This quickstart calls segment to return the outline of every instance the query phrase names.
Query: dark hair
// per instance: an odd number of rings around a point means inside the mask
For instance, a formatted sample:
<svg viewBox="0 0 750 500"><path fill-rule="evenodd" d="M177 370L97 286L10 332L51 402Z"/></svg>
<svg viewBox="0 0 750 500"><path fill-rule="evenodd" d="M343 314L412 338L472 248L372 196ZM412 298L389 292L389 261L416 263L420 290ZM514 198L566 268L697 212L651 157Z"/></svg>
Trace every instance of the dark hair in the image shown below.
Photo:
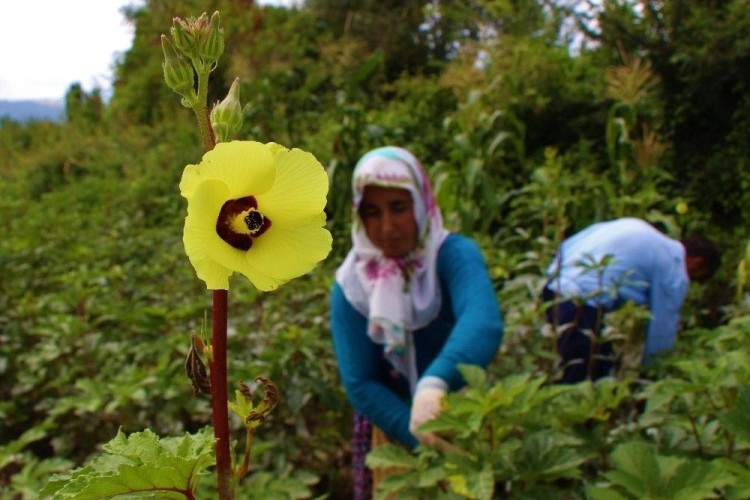
<svg viewBox="0 0 750 500"><path fill-rule="evenodd" d="M680 240L686 251L686 255L696 257L701 257L703 261L708 277L714 274L721 264L721 254L719 249L716 244L706 238L699 236L693 236Z"/></svg>

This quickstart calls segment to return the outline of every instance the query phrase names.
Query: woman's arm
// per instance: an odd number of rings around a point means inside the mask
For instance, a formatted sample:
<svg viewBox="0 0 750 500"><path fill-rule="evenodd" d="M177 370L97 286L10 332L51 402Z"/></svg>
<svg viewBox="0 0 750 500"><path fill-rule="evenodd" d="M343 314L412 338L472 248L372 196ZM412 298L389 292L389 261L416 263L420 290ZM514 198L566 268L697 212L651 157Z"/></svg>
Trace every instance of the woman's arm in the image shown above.
<svg viewBox="0 0 750 500"><path fill-rule="evenodd" d="M336 282L332 290L330 319L334 348L341 377L347 396L354 407L369 418L372 422L390 436L410 447L416 446L417 442L408 429L410 409L408 405L380 381L380 368L383 356L382 347L372 342L367 334L367 320L348 303L340 286Z"/></svg>
<svg viewBox="0 0 750 500"><path fill-rule="evenodd" d="M480 249L474 241L466 237L455 234L448 237L441 248L438 257L438 274L443 292L447 294L452 306L456 322L442 350L422 376L437 377L445 381L451 390L456 390L464 384L463 378L457 368L459 364L468 364L486 367L493 358L499 347L503 336L503 325L499 304Z"/></svg>

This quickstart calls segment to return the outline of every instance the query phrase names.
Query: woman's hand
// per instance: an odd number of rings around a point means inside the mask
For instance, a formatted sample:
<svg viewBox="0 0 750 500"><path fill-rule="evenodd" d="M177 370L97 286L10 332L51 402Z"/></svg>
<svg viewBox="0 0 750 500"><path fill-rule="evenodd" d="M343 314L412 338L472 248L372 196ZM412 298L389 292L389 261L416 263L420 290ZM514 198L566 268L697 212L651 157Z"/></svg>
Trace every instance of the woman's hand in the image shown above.
<svg viewBox="0 0 750 500"><path fill-rule="evenodd" d="M422 439L418 430L421 425L428 421L435 419L441 411L442 405L442 401L446 394L445 389L430 387L417 391L412 403L409 427L410 432L417 437L421 441Z"/></svg>

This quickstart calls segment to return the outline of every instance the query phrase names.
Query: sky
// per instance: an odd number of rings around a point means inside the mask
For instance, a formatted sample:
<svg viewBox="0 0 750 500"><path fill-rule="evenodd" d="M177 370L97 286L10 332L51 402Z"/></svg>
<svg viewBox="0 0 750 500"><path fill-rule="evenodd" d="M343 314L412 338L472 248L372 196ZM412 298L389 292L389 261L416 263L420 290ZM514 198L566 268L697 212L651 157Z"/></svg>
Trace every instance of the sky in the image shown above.
<svg viewBox="0 0 750 500"><path fill-rule="evenodd" d="M121 12L122 7L129 5L143 5L144 0L4 0L0 17L0 100L43 100L62 101L71 84L78 82L87 93L99 86L107 98L111 86L114 64L117 57L131 47L134 31ZM285 0L270 0L259 2L265 4L284 4Z"/></svg>

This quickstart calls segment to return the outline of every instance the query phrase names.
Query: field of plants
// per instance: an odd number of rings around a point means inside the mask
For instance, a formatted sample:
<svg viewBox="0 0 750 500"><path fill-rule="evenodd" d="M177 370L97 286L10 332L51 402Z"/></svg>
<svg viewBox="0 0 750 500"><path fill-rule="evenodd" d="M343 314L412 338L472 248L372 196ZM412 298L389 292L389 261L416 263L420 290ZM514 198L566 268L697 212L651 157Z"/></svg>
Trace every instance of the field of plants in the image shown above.
<svg viewBox="0 0 750 500"><path fill-rule="evenodd" d="M112 498L216 498L210 399L194 392L184 367L193 336L210 336L212 297L187 260L181 236L187 207L178 187L184 166L198 162L203 154L195 118L163 80L161 39L176 18L220 11L227 47L210 77L209 103L221 100L238 77L245 121L235 137L310 150L326 168L330 184L326 212L334 250L309 273L271 292L259 292L242 276L231 277L228 298L228 364L230 394L243 382L260 405L263 376L277 385L280 402L255 430L248 472L238 486L237 499L350 498L351 411L340 383L328 327L328 296L335 270L349 248L350 174L360 154L387 143L412 149L431 175L448 228L475 237L484 252L506 323L502 348L487 370L465 365L466 391L449 395L446 409L429 427L452 444L448 450L381 447L367 458L372 468L401 467L382 487L397 498L741 499L750 497L750 233L750 73L750 13L746 0L615 0L477 1L307 0L297 8L265 7L238 0L150 0L124 13L137 29L133 47L118 60L113 98L72 85L66 97L66 121L0 122L0 500L103 498L89 491L108 491ZM644 218L675 238L700 232L720 243L724 265L710 282L691 286L676 347L647 373L638 365L648 311L631 305L607 316L606 336L623 356L617 376L592 384L558 386L554 335L546 325L540 295L546 267L561 239L593 222L627 215ZM242 421L232 418L232 447L240 458L246 432ZM151 485L153 497L137 492L136 482Z"/></svg>

